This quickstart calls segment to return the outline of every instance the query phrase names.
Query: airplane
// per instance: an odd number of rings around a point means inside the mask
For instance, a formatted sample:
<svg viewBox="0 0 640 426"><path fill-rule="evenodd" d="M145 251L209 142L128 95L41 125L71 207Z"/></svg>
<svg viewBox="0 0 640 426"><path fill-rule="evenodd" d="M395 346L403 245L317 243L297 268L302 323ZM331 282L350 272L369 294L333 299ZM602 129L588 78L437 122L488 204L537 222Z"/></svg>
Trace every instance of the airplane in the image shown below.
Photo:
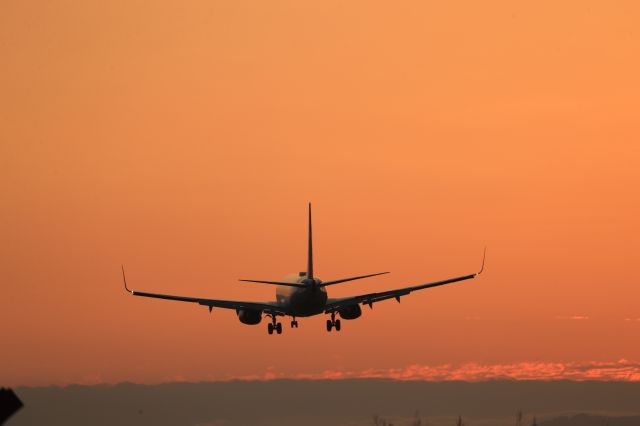
<svg viewBox="0 0 640 426"><path fill-rule="evenodd" d="M483 256L482 265L479 272L467 275L385 291L340 298L328 298L326 287L341 283L387 274L389 272L383 272L327 281L323 281L314 275L312 233L311 203L308 205L308 240L307 271L287 276L281 281L239 279L244 282L267 284L276 286L276 300L271 302L236 301L211 299L152 293L131 290L128 287L123 265L122 273L125 290L135 296L189 302L207 306L211 312L214 307L235 310L240 322L249 325L258 325L264 316L270 318L267 328L268 334L282 334L282 324L278 321L278 317L291 317L291 328L298 328L297 317L308 317L323 314L331 315L326 322L326 328L328 332L341 330L341 320L336 318L337 313L343 320L354 320L362 315L361 305L373 308L373 304L386 300L394 299L399 303L401 297L408 295L414 291L445 285L475 278L483 272L486 255L486 247Z"/></svg>

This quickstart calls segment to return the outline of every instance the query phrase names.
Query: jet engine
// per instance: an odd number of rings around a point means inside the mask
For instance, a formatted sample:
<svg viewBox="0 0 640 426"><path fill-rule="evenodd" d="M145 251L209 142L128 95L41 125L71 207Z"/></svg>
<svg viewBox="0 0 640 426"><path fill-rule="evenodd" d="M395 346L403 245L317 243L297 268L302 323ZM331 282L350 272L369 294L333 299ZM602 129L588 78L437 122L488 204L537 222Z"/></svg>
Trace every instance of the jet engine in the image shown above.
<svg viewBox="0 0 640 426"><path fill-rule="evenodd" d="M352 305L351 305L341 308L338 312L340 316L340 317L346 320L350 320L355 319L361 316L362 312L360 305L356 304Z"/></svg>
<svg viewBox="0 0 640 426"><path fill-rule="evenodd" d="M262 310L238 309L237 314L240 321L245 324L251 325L255 325L260 323L262 318Z"/></svg>

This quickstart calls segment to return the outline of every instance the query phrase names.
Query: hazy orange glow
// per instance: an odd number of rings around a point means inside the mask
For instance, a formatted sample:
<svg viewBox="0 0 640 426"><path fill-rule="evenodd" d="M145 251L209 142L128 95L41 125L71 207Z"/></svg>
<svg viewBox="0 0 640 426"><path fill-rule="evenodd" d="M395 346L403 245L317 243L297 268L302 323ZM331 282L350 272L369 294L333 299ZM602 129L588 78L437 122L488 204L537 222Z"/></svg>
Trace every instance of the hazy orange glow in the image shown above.
<svg viewBox="0 0 640 426"><path fill-rule="evenodd" d="M640 286L638 281L640 218L640 3L633 1L512 2L224 1L214 2L4 2L0 8L0 234L2 385L108 381L158 382L187 376L190 380L261 376L270 371L289 377L333 371L392 371L414 365L566 365L640 359ZM305 268L306 201L314 202L315 272L324 279L390 270L391 275L331 287L330 297L388 289L477 271L485 244L489 247L486 272L478 279L366 308L361 319L344 323L342 333L326 333L322 317L301 320L298 330L286 328L282 336L268 336L264 326L242 326L233 312L180 303L127 297L122 287L119 267L124 262L133 289L206 297L272 300L274 287L236 282L237 278L276 279Z"/></svg>
<svg viewBox="0 0 640 426"><path fill-rule="evenodd" d="M234 380L312 379L335 380L361 378L383 378L404 381L435 381L458 380L468 381L509 380L534 380L611 381L640 381L640 364L621 359L615 362L577 362L567 363L535 362L523 362L504 364L488 364L466 363L456 366L449 364L445 364L433 366L419 365L411 365L403 368L377 369L373 368L361 371L329 370L316 373L280 374L271 369L260 375L230 376ZM189 380L185 376L176 380ZM199 379L195 377L190 380Z"/></svg>

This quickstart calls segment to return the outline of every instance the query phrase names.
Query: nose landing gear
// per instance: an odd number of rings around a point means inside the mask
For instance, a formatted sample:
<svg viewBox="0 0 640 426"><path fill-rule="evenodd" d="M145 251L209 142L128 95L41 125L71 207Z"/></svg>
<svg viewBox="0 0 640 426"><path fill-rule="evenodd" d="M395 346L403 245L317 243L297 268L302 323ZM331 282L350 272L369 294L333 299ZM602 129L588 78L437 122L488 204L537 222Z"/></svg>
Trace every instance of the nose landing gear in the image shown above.
<svg viewBox="0 0 640 426"><path fill-rule="evenodd" d="M341 329L341 323L340 319L335 320L335 312L331 312L331 319L326 320L326 327L328 332L331 332L334 327L338 333Z"/></svg>
<svg viewBox="0 0 640 426"><path fill-rule="evenodd" d="M293 319L291 322L291 328L298 328L298 323L294 316Z"/></svg>

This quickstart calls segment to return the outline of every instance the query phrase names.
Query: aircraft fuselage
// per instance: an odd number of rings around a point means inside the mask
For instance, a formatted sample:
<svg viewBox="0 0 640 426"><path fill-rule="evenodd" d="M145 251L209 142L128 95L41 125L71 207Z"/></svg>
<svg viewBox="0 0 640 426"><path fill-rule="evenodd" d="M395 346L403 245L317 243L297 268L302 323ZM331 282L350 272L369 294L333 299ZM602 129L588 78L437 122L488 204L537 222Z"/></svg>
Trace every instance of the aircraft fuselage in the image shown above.
<svg viewBox="0 0 640 426"><path fill-rule="evenodd" d="M308 284L309 288L304 288L284 286L277 286L276 291L276 301L281 305L291 311L296 316L304 317L316 315L324 312L327 300L327 293L325 287L318 287L314 286L306 280L306 274L301 273L298 275L290 275L284 278L283 282L288 282L304 284ZM314 278L315 283L321 283L321 280Z"/></svg>

